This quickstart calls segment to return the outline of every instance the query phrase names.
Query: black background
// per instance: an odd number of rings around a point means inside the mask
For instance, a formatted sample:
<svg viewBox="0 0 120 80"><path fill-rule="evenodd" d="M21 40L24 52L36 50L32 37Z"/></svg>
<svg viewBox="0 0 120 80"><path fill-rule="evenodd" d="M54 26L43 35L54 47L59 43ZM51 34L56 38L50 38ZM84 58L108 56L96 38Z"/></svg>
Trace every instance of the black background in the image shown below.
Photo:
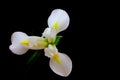
<svg viewBox="0 0 120 80"><path fill-rule="evenodd" d="M104 14L100 12L100 9L98 1L95 5L91 2L75 1L63 0L65 1L59 0L55 0L57 1L49 0L47 1L43 0L45 1L35 2L30 1L26 2L13 2L12 4L8 2L3 4L1 8L1 24L0 35L1 39L0 43L1 45L0 60L0 71L1 75L0 75L3 79L4 80L8 78L18 80L18 79L23 80L75 80L98 79L102 78L103 75L101 63L100 61L101 51L103 48L101 47L103 39L101 39L101 35L103 35L104 30L101 30L102 16L100 15ZM70 23L68 29L58 34L63 36L58 46L59 52L66 53L71 59L73 63L73 68L71 74L67 77L62 77L56 74L50 69L49 64L49 59L42 54L35 60L32 64L26 65L26 62L29 58L34 52L35 51L30 50L24 55L19 56L14 54L9 50L9 45L11 44L10 37L11 39L11 34L16 31L21 31L27 33L28 35L32 35L41 36L45 28L48 27L47 22L48 17L52 11L52 10L57 9L57 8L66 10L70 17Z"/></svg>

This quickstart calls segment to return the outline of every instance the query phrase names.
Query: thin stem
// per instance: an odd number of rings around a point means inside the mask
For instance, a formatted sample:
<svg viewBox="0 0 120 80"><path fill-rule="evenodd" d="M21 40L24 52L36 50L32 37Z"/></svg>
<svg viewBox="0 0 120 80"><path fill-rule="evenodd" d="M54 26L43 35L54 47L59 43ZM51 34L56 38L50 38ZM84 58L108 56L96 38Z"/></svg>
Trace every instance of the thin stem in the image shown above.
<svg viewBox="0 0 120 80"><path fill-rule="evenodd" d="M28 60L27 63L28 64L36 58L39 57L40 53L40 51L38 50L36 51L35 52Z"/></svg>

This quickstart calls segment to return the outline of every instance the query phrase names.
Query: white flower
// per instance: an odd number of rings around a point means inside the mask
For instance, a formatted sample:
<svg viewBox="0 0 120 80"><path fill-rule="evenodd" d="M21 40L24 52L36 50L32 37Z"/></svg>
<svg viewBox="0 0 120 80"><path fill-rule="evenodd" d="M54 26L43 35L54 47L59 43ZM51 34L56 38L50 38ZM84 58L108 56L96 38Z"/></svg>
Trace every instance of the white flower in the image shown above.
<svg viewBox="0 0 120 80"><path fill-rule="evenodd" d="M30 49L35 50L39 50L44 49L45 55L46 56L50 58L50 60L49 65L52 70L52 71L61 76L67 77L71 72L72 68L72 62L70 58L70 57L63 53L58 52L58 48L57 50L56 46L60 39L60 37L56 35L60 32L66 30L69 24L70 20L69 16L68 16L67 12L61 9L56 9L54 10L53 10L48 19L48 28L46 28L42 34L42 37L34 36L29 36L26 34L22 32L14 32L11 37L11 41L12 43L9 47L10 50L15 54L20 55L24 54Z"/></svg>
<svg viewBox="0 0 120 80"><path fill-rule="evenodd" d="M68 58L70 57L65 54L61 53L59 53L56 47L51 45L49 45L47 49L46 47L44 50L45 52L45 56L49 57L50 59L49 67L50 65L50 67L53 71L54 72L59 75L62 76L67 77L70 73L72 69L72 62L70 58Z"/></svg>
<svg viewBox="0 0 120 80"><path fill-rule="evenodd" d="M9 48L14 54L21 55L27 52L29 48L30 49L37 50L39 49L43 49L47 47L48 45L48 44L45 40L44 38L35 36L29 36L26 34L22 32L14 32L11 37L11 41L12 43L9 47Z"/></svg>

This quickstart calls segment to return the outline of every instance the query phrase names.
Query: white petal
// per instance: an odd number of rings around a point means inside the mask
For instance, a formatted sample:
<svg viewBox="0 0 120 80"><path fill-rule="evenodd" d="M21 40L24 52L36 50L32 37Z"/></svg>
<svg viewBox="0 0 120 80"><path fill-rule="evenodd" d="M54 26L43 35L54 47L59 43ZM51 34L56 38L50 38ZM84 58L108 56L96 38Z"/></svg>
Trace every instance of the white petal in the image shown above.
<svg viewBox="0 0 120 80"><path fill-rule="evenodd" d="M53 55L49 49L50 48L46 48L44 49L45 55L45 56L49 57L49 58L53 56L51 55Z"/></svg>
<svg viewBox="0 0 120 80"><path fill-rule="evenodd" d="M28 50L29 49L24 46L20 44L13 44L9 46L9 49L15 54L20 55L25 54Z"/></svg>
<svg viewBox="0 0 120 80"><path fill-rule="evenodd" d="M61 63L59 64L55 62L57 61L54 61L51 57L50 61L49 66L50 64L50 67L53 71L54 72L59 75L62 76L67 77L70 73L72 69L72 62L70 58L68 58L70 57L65 54L59 53L59 56L61 60Z"/></svg>
<svg viewBox="0 0 120 80"><path fill-rule="evenodd" d="M22 32L14 32L11 37L11 42L14 43L18 43L28 38L27 34L26 34Z"/></svg>
<svg viewBox="0 0 120 80"><path fill-rule="evenodd" d="M54 27L52 26L56 23L54 22L58 22L58 32L65 30L68 26L70 21L69 14L68 16L67 12L61 9L55 9L55 11L54 9L48 19L48 26L50 27Z"/></svg>
<svg viewBox="0 0 120 80"><path fill-rule="evenodd" d="M56 33L57 34L55 30L52 28L46 28L43 33L42 36L48 38L48 41L51 42L53 41L53 43L56 37Z"/></svg>
<svg viewBox="0 0 120 80"><path fill-rule="evenodd" d="M47 46L49 47L44 49L45 55L46 56L50 58L56 53L58 53L58 51L56 47L51 45L49 45Z"/></svg>
<svg viewBox="0 0 120 80"><path fill-rule="evenodd" d="M27 34L26 34L22 32L14 32L11 37L11 41L12 43L9 47L9 48L14 54L21 55L27 52L28 50L28 48L20 44L20 42L26 39L28 39L28 38Z"/></svg>
<svg viewBox="0 0 120 80"><path fill-rule="evenodd" d="M46 28L43 33L43 36L48 38L52 37L50 38L54 38L56 35L56 33L54 29L52 28Z"/></svg>

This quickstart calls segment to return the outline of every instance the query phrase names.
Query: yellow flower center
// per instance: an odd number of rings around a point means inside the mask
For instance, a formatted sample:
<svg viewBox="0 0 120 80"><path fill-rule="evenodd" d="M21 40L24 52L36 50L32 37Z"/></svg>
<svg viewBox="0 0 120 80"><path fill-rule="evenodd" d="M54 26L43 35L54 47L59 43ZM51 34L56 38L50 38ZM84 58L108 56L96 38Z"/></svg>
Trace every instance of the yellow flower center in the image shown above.
<svg viewBox="0 0 120 80"><path fill-rule="evenodd" d="M54 59L52 60L55 60L59 65L61 62L60 58L58 54L59 53L55 53L52 58Z"/></svg>
<svg viewBox="0 0 120 80"><path fill-rule="evenodd" d="M58 28L58 21L56 21L55 23L54 21L53 27L56 31Z"/></svg>
<svg viewBox="0 0 120 80"><path fill-rule="evenodd" d="M19 43L26 46L29 46L29 40L24 40Z"/></svg>

